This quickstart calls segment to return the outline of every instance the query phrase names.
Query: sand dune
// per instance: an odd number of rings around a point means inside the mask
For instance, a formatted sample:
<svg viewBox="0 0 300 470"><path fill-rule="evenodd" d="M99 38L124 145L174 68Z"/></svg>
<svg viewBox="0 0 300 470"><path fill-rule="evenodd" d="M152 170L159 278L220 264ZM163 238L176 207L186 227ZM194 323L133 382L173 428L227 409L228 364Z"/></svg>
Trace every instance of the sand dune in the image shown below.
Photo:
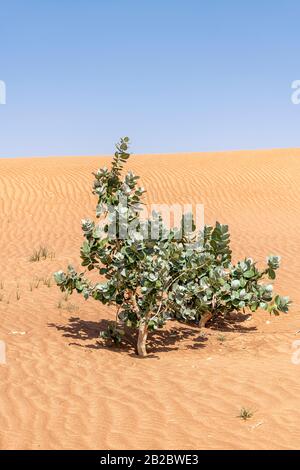
<svg viewBox="0 0 300 470"><path fill-rule="evenodd" d="M0 159L0 255L1 259L0 290L0 337L7 345L7 365L0 365L0 449L82 449L125 449L129 448L158 449L237 448L241 449L300 448L300 367L291 362L292 342L300 338L300 297L299 288L300 266L300 149L168 155L134 155L127 166L140 175L147 190L147 203L204 203L206 223L222 222L230 225L234 257L252 256L262 262L269 253L281 254L283 262L275 288L281 293L290 295L295 302L289 314L274 318L262 311L228 331L220 331L212 327L207 329L207 337L203 339L197 328L182 325L172 332L163 331L157 334L157 341L150 344L151 357L142 360L135 357L131 348L122 350L102 348L97 342L99 331L114 311L91 300L86 302L75 294L65 301L55 285L47 286L53 272L71 263L78 267L81 238L80 218L94 216L95 199L90 190L93 178L91 172L109 162L107 157ZM32 263L27 259L42 243L55 253L54 258ZM242 406L253 409L253 417L245 422L237 418ZM221 332L226 341L219 341Z"/></svg>

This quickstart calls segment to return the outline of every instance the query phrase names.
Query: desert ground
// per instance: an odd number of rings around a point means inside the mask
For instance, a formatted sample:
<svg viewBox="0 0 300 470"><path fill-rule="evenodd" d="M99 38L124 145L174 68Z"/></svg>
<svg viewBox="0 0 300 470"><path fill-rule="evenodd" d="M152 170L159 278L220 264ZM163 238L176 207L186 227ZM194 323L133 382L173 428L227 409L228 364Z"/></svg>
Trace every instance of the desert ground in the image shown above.
<svg viewBox="0 0 300 470"><path fill-rule="evenodd" d="M293 342L300 339L300 149L162 155L135 155L129 160L128 167L141 176L147 203L204 203L206 223L220 222L229 224L235 261L249 255L264 264L267 255L278 254L283 258L275 285L278 293L292 297L293 304L288 314L272 317L261 311L224 327L208 326L203 334L194 326L172 324L150 337L149 358L137 359L131 346L121 349L104 347L97 337L108 319L114 319L115 310L92 300L86 301L76 294L66 298L53 283L52 273L70 263L80 268L79 248L82 242L80 219L94 216L96 199L91 193L94 170L110 163L108 157L63 157L0 159L0 339L6 343L6 364L0 365L0 449L300 449L300 365L292 364ZM51 254L46 260L30 263L29 258L40 245L46 246ZM254 415L246 422L237 417L242 407L251 409Z"/></svg>

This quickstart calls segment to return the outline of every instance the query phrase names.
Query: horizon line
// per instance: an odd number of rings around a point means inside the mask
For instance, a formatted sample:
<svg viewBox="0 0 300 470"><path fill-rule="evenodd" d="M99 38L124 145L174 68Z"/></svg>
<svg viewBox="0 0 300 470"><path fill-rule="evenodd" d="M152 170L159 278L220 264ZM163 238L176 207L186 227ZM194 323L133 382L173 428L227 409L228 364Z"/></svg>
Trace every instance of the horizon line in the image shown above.
<svg viewBox="0 0 300 470"><path fill-rule="evenodd" d="M187 151L171 152L138 153L133 152L131 153L129 152L131 156L137 156L141 157L150 156L170 156L175 155L177 156L190 154L189 155L221 154L236 153L246 152L249 153L281 151L288 151L295 150L300 151L300 147L262 147L264 148L250 149L240 149L218 150ZM0 160L32 159L57 158L111 158L113 155L113 153L109 154L70 154L44 155L22 156L12 156L10 157L0 156Z"/></svg>

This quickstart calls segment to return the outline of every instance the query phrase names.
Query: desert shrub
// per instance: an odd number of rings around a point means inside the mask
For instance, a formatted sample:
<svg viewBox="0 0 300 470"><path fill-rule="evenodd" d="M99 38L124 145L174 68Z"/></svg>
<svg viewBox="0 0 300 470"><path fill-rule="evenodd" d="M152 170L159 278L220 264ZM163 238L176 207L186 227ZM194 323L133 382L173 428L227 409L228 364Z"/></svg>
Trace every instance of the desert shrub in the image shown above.
<svg viewBox="0 0 300 470"><path fill-rule="evenodd" d="M160 214L153 214L147 221L141 218L142 197L145 190L137 184L139 177L130 172L123 175L123 167L130 155L128 151L129 138L123 138L117 145L110 169L102 168L95 173L93 192L97 197L96 217L103 221L100 225L91 220L82 220L84 240L80 253L85 272L78 273L71 265L66 272L60 271L55 274L55 280L61 290L71 293L75 290L86 298L92 297L104 304L114 304L117 309L115 322L109 324L109 329L101 334L104 339L111 339L119 345L124 333L124 328L137 330L137 353L143 356L147 355L146 344L148 331L163 327L167 320L175 319L186 322L198 322L200 326L205 326L206 322L233 312L249 309L253 312L260 308L275 314L288 311L289 298L273 294L273 286L262 282L264 278L275 279L276 271L279 267L280 258L276 256L269 257L265 268L260 270L250 257L232 265L228 226L217 222L214 227L207 226L200 232L196 232L191 215L187 214L182 217L181 227L167 230ZM93 283L86 278L86 271L98 270L100 276L105 278L104 282ZM150 237L153 232L156 236Z"/></svg>

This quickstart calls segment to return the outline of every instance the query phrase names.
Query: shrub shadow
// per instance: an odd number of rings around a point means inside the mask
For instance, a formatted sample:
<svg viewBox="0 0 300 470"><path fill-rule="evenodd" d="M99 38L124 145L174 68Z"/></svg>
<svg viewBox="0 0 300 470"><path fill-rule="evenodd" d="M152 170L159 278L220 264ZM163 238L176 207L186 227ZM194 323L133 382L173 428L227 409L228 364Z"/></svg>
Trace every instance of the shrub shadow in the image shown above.
<svg viewBox="0 0 300 470"><path fill-rule="evenodd" d="M212 330L217 330L221 332L249 333L257 331L257 326L244 325L242 324L248 320L251 316L250 314L246 314L239 312L237 313L233 313L224 317L219 317L208 323L209 328Z"/></svg>
<svg viewBox="0 0 300 470"><path fill-rule="evenodd" d="M48 326L62 332L63 336L72 340L69 345L92 349L104 349L108 348L112 351L121 352L135 353L136 334L125 330L125 334L119 347L117 347L111 343L106 343L99 339L99 333L108 327L109 321L105 320L96 321L84 320L78 317L70 317L67 324L61 324L49 323ZM185 340L192 339L195 343L194 348L198 348L203 347L207 339L204 335L199 334L199 328L195 326L188 326L184 324L179 324L178 328L170 328L167 330L158 330L148 333L147 348L150 355L161 352L172 351L179 349L178 343ZM88 344L81 343L89 341Z"/></svg>
<svg viewBox="0 0 300 470"><path fill-rule="evenodd" d="M108 349L114 352L126 352L135 356L136 333L125 329L125 334L119 347L110 342L103 341L99 337L100 332L106 330L110 322L102 319L98 321L84 320L79 317L72 316L68 319L68 323L62 324L49 323L48 326L62 332L63 336L72 340L68 345L91 349ZM174 351L179 349L179 342L190 340L194 342L185 346L186 349L196 349L203 348L208 339L204 332L206 330L200 330L197 325L190 325L178 323L176 327L172 327L164 330L157 330L148 334L147 346L148 352L150 357L161 352ZM250 333L256 331L256 326L245 326L241 325L248 317L248 315L238 313L224 318L219 318L208 324L210 330L216 330L223 332Z"/></svg>

